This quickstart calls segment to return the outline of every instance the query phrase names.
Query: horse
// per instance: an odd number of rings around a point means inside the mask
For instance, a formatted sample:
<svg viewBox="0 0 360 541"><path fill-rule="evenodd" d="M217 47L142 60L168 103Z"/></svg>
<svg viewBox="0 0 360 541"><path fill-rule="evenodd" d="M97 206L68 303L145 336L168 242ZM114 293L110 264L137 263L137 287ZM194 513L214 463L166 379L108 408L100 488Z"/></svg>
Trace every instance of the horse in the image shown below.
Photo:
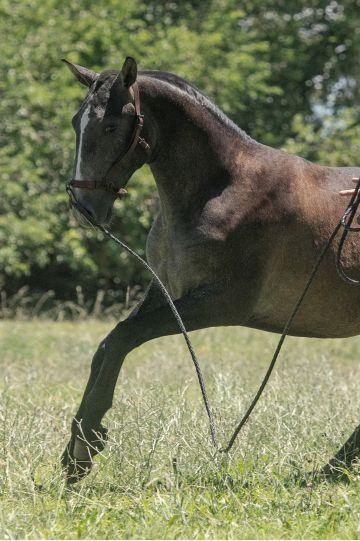
<svg viewBox="0 0 360 541"><path fill-rule="evenodd" d="M160 206L148 236L146 248L147 259L169 291L188 331L219 326L243 326L277 333L281 332L291 309L302 290L319 252L345 210L338 192L347 188L352 177L359 176L360 168L322 166L255 141L227 117L214 103L192 84L172 73L152 70L138 70L136 60L127 56L120 70L108 69L100 73L64 60L75 78L89 90L72 121L76 136L75 178L70 182L72 196L96 223L105 224L110 221L114 202L125 194L127 184L134 172L148 163L158 190ZM81 403L72 423L70 440L61 458L70 484L89 474L95 456L106 444L107 430L100 422L111 407L116 382L126 355L140 345L155 338L179 333L179 328L156 282L152 280L146 290L144 297L127 318L119 322L99 345L92 359L90 375ZM290 330L290 335L323 338L351 337L360 334L360 289L351 287L338 277L333 260L338 241L336 237ZM341 460L350 466L360 449L359 429L357 429L324 469L324 473ZM357 277L360 273L359 238L350 238L343 251L343 266ZM73 203L73 211L81 223L84 219Z"/></svg>

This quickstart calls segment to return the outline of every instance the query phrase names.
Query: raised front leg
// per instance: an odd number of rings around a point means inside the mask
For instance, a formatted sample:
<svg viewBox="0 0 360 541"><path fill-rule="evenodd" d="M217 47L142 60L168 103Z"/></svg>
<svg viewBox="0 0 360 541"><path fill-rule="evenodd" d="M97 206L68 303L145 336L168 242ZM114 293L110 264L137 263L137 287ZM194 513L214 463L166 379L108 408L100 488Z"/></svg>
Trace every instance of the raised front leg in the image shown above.
<svg viewBox="0 0 360 541"><path fill-rule="evenodd" d="M178 325L170 308L165 302L151 309L151 303L145 302L126 319L118 324L102 342L95 354L92 364L92 372L83 397L81 404L72 424L72 437L62 457L62 463L66 467L69 482L75 482L88 473L92 465L92 457L104 448L106 437L106 431L101 424L102 418L112 405L114 390L122 364L127 354L135 348L148 341L155 338L180 332ZM221 308L223 297L218 289L207 286L198 289L174 302L188 331L229 323L224 319L224 314Z"/></svg>
<svg viewBox="0 0 360 541"><path fill-rule="evenodd" d="M91 458L105 447L107 436L107 429L100 424L89 432L88 428L82 421L84 414L84 410L86 403L86 398L93 387L98 377L102 364L105 359L105 350L106 338L99 345L92 360L90 374L83 396L80 406L73 420L71 430L72 436L62 456L62 463L69 471L72 470L77 473L68 477L69 481L76 481L81 471L88 469L88 463ZM163 296L156 283L152 280L145 292L144 296L128 316L129 319L159 305L163 302ZM89 442L89 446L84 446L83 441L85 439Z"/></svg>

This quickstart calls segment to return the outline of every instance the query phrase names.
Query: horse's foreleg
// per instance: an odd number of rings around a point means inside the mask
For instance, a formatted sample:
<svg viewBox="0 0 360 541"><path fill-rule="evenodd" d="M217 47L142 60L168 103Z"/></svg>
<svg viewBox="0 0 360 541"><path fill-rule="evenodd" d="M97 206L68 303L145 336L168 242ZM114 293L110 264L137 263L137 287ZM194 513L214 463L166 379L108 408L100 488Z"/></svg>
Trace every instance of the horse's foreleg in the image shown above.
<svg viewBox="0 0 360 541"><path fill-rule="evenodd" d="M157 285L152 281L145 292L144 296L129 315L128 318L134 317L152 307L154 308L163 302L163 297ZM104 359L105 351L105 340L100 343L92 361L90 376L86 386L81 404L78 412L81 416L81 413L85 398L92 388L98 375Z"/></svg>
<svg viewBox="0 0 360 541"><path fill-rule="evenodd" d="M96 381L105 358L106 339L99 344L92 360L90 374L78 411L72 422L72 437L62 457L62 465L69 468L75 457L79 463L78 467L81 468L81 464L84 459L86 463L89 458L104 448L107 432L105 428L100 425L96 428L96 434L92 433L89 441L92 440L92 448L88 448L84 451L84 446L80 441L79 436L82 440L85 437L81 433L83 429L80 423L83 416L87 396L93 387ZM163 297L156 283L152 281L146 290L144 296L127 318L132 318L146 310L159 305L163 302Z"/></svg>
<svg viewBox="0 0 360 541"><path fill-rule="evenodd" d="M92 364L92 373L79 409L75 417L72 427L72 437L62 457L63 464L67 469L69 482L75 481L85 475L91 468L93 456L103 449L105 443L106 431L101 425L101 420L112 404L113 396L116 383L123 361L128 353L142 344L152 339L162 336L179 333L179 327L168 305L163 303L152 309L150 303L146 302L131 314L128 318L117 325L100 345ZM221 324L220 317L221 296L212 292L208 287L199 289L174 302L184 322L188 331Z"/></svg>

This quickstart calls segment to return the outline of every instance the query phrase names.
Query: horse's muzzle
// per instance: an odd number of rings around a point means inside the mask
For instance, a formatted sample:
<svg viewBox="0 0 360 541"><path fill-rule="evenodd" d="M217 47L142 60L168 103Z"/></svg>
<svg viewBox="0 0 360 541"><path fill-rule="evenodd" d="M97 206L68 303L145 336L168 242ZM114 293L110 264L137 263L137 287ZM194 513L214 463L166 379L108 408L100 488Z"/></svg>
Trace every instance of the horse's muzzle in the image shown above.
<svg viewBox="0 0 360 541"><path fill-rule="evenodd" d="M96 226L101 224L106 225L110 223L112 216L112 212L113 204L106 206L107 209L106 212L102 212L105 206L101 206L101 212L97 213L96 209L93 208L90 202L84 202L79 200L70 186L68 184L67 188L67 192L69 196L69 206L72 211L73 215L77 221L81 226L86 227Z"/></svg>

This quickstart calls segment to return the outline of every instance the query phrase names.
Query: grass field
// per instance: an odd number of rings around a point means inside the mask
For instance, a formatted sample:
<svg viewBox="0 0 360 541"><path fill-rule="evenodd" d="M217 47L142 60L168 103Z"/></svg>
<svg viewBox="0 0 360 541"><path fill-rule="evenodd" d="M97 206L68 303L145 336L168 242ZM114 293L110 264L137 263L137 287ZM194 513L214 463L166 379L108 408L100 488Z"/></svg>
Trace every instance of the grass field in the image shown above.
<svg viewBox="0 0 360 541"><path fill-rule="evenodd" d="M75 412L87 378L91 356L99 340L111 327L111 323L89 321L64 323L4 321L0 323L1 352L0 458L0 538L75 538L360 538L360 487L356 471L348 475L348 482L312 482L308 473L322 465L345 440L360 421L360 392L359 340L355 339L329 341L289 338L268 388L228 459L212 459L206 421L191 361L180 338L166 338L151 342L135 351L127 358L118 384L115 403L105 422L109 429L110 441L92 473L86 480L67 489L57 462L68 438L71 418ZM193 332L194 343L201 361L218 424L220 438L224 440L253 395L271 355L278 336L237 328Z"/></svg>

